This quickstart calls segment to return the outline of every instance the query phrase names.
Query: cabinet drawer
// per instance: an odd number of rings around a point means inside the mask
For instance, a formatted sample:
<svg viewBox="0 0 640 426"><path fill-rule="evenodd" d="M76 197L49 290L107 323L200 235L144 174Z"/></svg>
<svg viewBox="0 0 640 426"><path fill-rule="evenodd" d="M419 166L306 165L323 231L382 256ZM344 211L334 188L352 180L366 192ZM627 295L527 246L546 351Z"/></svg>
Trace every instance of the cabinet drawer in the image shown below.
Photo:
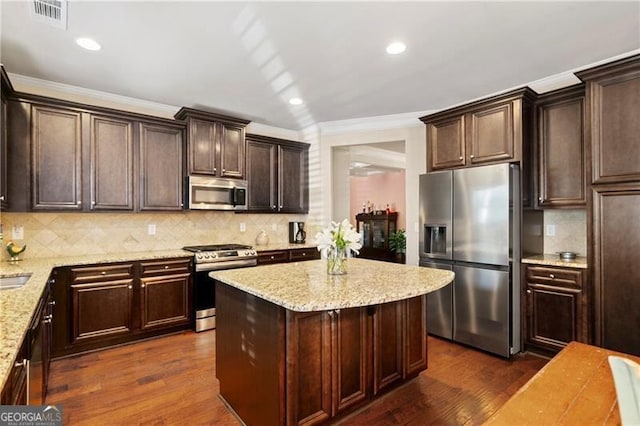
<svg viewBox="0 0 640 426"><path fill-rule="evenodd" d="M303 249L294 249L290 251L290 261L294 262L299 261L311 260L320 258L320 252L315 248L307 248Z"/></svg>
<svg viewBox="0 0 640 426"><path fill-rule="evenodd" d="M165 259L154 261L145 261L140 263L141 267L141 276L149 276L161 274L163 275L167 274L186 273L191 273L191 258L177 258L175 259Z"/></svg>
<svg viewBox="0 0 640 426"><path fill-rule="evenodd" d="M263 265L268 264L289 262L289 251L285 250L280 251L274 251L258 252L258 265Z"/></svg>
<svg viewBox="0 0 640 426"><path fill-rule="evenodd" d="M94 282L99 281L124 279L133 278L134 264L130 263L125 264L111 264L76 267L71 268L72 281L76 283Z"/></svg>
<svg viewBox="0 0 640 426"><path fill-rule="evenodd" d="M578 288L582 288L582 271L578 270L570 269L546 267L537 267L527 266L527 280L529 283L549 285L550 286L557 286Z"/></svg>

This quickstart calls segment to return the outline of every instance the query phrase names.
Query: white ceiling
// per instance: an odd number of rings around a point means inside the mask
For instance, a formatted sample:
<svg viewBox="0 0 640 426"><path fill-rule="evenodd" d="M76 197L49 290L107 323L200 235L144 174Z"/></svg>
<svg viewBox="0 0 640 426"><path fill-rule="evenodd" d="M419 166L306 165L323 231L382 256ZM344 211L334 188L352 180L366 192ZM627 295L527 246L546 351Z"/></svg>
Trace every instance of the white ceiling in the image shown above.
<svg viewBox="0 0 640 426"><path fill-rule="evenodd" d="M27 1L1 1L1 28L0 59L8 72L178 107L185 106L220 112L287 129L298 130L315 123L419 111L436 110L640 49L640 2L268 2L70 1L68 5L68 27L65 31L30 19ZM82 36L94 37L103 47L100 52L85 51L74 44L74 38ZM388 56L384 46L399 38L409 46L403 55ZM286 101L295 94L306 102L301 106L291 106Z"/></svg>

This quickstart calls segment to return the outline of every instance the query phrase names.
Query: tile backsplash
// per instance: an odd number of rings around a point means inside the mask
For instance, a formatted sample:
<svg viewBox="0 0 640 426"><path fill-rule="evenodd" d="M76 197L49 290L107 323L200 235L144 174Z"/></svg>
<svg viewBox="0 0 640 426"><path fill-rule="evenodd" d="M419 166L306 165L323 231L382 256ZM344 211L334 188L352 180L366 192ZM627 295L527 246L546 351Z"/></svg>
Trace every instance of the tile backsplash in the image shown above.
<svg viewBox="0 0 640 426"><path fill-rule="evenodd" d="M235 243L255 245L255 238L262 229L266 232L270 243L288 243L288 221L306 221L307 215L267 214L236 214L232 212L187 211L183 212L157 213L2 213L0 217L4 231L4 238L1 258L5 259L9 257L4 248L7 242L12 240L12 230L14 226L23 226L24 238L16 244L27 244L27 249L21 257L40 258L89 254L98 254L178 249L187 245L226 243ZM319 227L308 224L307 241L313 238ZM149 225L155 225L155 235L149 235ZM241 227L244 223L245 232L241 232Z"/></svg>
<svg viewBox="0 0 640 426"><path fill-rule="evenodd" d="M586 256L586 247L587 243L586 234L587 225L586 220L586 210L573 210L549 209L544 211L544 226L545 230L544 243L544 252L551 254L562 251L570 251L575 252L581 256ZM555 235L551 236L547 235L547 225L555 225Z"/></svg>

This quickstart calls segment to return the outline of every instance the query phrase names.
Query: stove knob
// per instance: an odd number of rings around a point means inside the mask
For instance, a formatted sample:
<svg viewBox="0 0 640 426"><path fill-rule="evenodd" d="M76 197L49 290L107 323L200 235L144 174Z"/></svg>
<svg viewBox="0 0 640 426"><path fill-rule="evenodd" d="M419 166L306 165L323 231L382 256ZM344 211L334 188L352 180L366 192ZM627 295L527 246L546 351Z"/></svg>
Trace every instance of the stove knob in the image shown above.
<svg viewBox="0 0 640 426"><path fill-rule="evenodd" d="M204 256L204 258L208 259L210 256L208 253L206 253L202 256Z"/></svg>
<svg viewBox="0 0 640 426"><path fill-rule="evenodd" d="M212 260L214 258L216 258L218 257L217 253L212 253L211 256Z"/></svg>
<svg viewBox="0 0 640 426"><path fill-rule="evenodd" d="M197 254L196 255L196 260L200 260L202 259L202 255L199 253Z"/></svg>

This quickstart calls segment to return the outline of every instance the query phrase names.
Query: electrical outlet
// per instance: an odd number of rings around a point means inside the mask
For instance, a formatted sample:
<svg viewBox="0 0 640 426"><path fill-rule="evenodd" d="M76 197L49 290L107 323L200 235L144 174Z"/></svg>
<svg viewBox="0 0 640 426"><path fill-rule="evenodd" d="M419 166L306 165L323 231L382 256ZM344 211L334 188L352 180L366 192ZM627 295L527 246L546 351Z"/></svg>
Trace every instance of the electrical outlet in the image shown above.
<svg viewBox="0 0 640 426"><path fill-rule="evenodd" d="M241 222L239 226L240 230L240 232L245 232L246 230L246 223L242 222Z"/></svg>
<svg viewBox="0 0 640 426"><path fill-rule="evenodd" d="M154 224L149 224L148 227L148 235L155 235L156 233L156 225Z"/></svg>
<svg viewBox="0 0 640 426"><path fill-rule="evenodd" d="M547 225L546 226L546 236L555 236L556 234L556 232L555 225L549 224Z"/></svg>
<svg viewBox="0 0 640 426"><path fill-rule="evenodd" d="M24 238L24 229L22 225L14 225L12 228L12 239L15 240L23 240Z"/></svg>

